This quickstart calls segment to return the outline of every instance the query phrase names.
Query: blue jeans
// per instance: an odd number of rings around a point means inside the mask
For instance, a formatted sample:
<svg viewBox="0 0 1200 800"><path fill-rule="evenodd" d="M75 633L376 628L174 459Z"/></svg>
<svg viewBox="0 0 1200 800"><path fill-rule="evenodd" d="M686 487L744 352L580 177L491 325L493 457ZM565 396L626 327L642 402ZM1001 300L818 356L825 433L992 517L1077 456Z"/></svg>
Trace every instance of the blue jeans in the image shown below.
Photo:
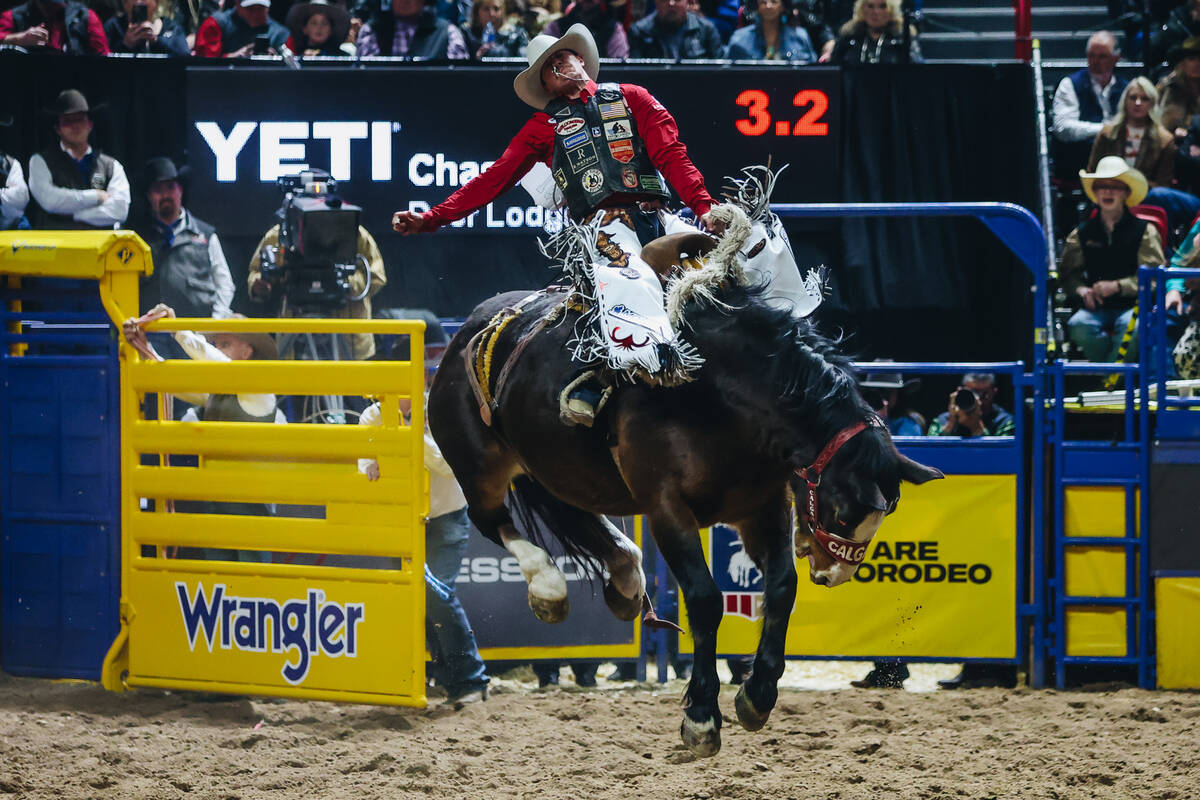
<svg viewBox="0 0 1200 800"><path fill-rule="evenodd" d="M449 697L453 698L486 687L489 679L466 615L457 597L452 591L449 600L444 600L426 586L426 622L427 640L433 663L431 673L437 684L445 688ZM437 578L453 590L471 531L466 508L429 519L426 525L426 563Z"/></svg>
<svg viewBox="0 0 1200 800"><path fill-rule="evenodd" d="M1122 310L1100 308L1092 311L1083 308L1074 313L1067 323L1071 342L1081 350L1087 361L1094 362L1116 362L1118 350L1133 313L1133 308ZM1132 362L1137 360L1137 337L1135 328L1127 353L1127 359Z"/></svg>

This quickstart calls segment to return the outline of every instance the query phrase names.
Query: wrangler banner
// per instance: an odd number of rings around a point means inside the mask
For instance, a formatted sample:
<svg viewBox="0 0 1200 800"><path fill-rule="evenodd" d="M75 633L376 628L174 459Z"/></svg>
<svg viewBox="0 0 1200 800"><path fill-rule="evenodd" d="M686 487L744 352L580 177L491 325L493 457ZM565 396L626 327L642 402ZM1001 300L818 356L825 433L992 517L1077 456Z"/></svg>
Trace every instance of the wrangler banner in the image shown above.
<svg viewBox="0 0 1200 800"><path fill-rule="evenodd" d="M1016 477L1012 475L953 475L921 486L904 485L898 510L885 521L852 581L832 589L810 583L807 560L797 561L798 582L797 601L789 624L786 653L790 656L952 658L1010 659L1016 657L1017 560ZM735 531L722 525L702 534L705 550L724 599L725 613L718 635L719 654L752 653L757 648L762 622L762 575L744 552ZM680 651L692 651L691 637L680 636Z"/></svg>

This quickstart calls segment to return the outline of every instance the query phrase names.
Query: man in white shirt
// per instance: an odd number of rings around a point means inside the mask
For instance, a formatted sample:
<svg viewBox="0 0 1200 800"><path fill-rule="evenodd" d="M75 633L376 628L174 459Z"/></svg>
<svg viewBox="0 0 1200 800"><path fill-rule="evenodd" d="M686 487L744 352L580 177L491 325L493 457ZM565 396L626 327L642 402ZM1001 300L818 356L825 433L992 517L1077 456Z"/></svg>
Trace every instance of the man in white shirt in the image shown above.
<svg viewBox="0 0 1200 800"><path fill-rule="evenodd" d="M23 216L29 201L29 193L20 162L6 153L0 153L0 231L28 227L28 221ZM0 121L0 125L12 123Z"/></svg>
<svg viewBox="0 0 1200 800"><path fill-rule="evenodd" d="M56 118L54 128L60 141L30 158L29 189L40 209L35 219L35 227L43 229L114 229L125 221L130 207L130 188L124 169L117 160L92 148L88 141L93 128L88 101L81 92L72 89L61 92L49 113Z"/></svg>
<svg viewBox="0 0 1200 800"><path fill-rule="evenodd" d="M1055 142L1055 174L1074 178L1078 170L1086 167L1092 144L1104 124L1112 121L1118 109L1119 99L1128 82L1114 75L1114 68L1121 56L1115 36L1109 31L1099 31L1088 39L1086 54L1088 66L1062 79L1057 88L1053 102L1053 120L1052 131Z"/></svg>

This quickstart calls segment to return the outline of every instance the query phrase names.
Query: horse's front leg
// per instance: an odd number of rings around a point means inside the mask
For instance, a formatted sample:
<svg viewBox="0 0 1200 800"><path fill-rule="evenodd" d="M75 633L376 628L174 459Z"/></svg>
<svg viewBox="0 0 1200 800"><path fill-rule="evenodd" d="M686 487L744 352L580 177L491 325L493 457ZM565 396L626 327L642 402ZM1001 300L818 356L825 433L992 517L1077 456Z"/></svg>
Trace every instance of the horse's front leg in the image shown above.
<svg viewBox="0 0 1200 800"><path fill-rule="evenodd" d="M714 756L721 746L720 731L722 720L718 704L720 683L716 668L716 637L723 610L721 595L705 560L698 534L697 525L690 513L661 512L650 516L651 528L657 544L679 585L686 605L694 646L694 666L685 696L681 735L684 742L695 755L702 757Z"/></svg>
<svg viewBox="0 0 1200 800"><path fill-rule="evenodd" d="M777 684L784 670L787 626L795 603L797 580L793 548L789 502L785 491L779 497L767 504L753 517L736 523L746 550L762 571L764 587L764 623L751 674L741 687L735 699L735 707L740 724L747 730L756 731L764 726L777 700Z"/></svg>
<svg viewBox="0 0 1200 800"><path fill-rule="evenodd" d="M512 524L501 524L498 529L503 546L517 559L518 565L528 585L528 603L537 618L548 623L562 622L569 614L569 602L565 577L546 551L521 536Z"/></svg>

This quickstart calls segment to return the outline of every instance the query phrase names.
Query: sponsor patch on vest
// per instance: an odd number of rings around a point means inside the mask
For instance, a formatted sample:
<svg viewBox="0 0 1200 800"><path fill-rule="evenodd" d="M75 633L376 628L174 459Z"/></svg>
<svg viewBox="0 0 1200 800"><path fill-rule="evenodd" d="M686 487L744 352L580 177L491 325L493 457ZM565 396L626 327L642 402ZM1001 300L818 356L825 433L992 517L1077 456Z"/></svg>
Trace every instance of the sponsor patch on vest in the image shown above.
<svg viewBox="0 0 1200 800"><path fill-rule="evenodd" d="M611 103L600 103L598 106L602 120L609 120L626 116L625 106L623 102L619 101Z"/></svg>
<svg viewBox="0 0 1200 800"><path fill-rule="evenodd" d="M567 136L581 130L586 124L584 119L576 117L558 123L555 129L556 133L561 136Z"/></svg>
<svg viewBox="0 0 1200 800"><path fill-rule="evenodd" d="M562 140L563 147L568 150L579 146L585 143L589 140L588 133L582 130L565 137Z"/></svg>
<svg viewBox="0 0 1200 800"><path fill-rule="evenodd" d="M93 189L104 189L106 185L105 179L103 173L98 173L92 176L91 183Z"/></svg>
<svg viewBox="0 0 1200 800"><path fill-rule="evenodd" d="M585 191L591 193L597 193L603 188L604 182L603 175L599 169L590 169L582 175L581 182Z"/></svg>
<svg viewBox="0 0 1200 800"><path fill-rule="evenodd" d="M559 187L564 190L567 188L567 178L565 172L560 168L555 170L553 174L555 180Z"/></svg>
<svg viewBox="0 0 1200 800"><path fill-rule="evenodd" d="M635 155L635 151L631 140L621 140L608 143L608 147L613 158L622 163L626 163L631 162Z"/></svg>
<svg viewBox="0 0 1200 800"><path fill-rule="evenodd" d="M620 119L604 123L604 132L606 139L611 140L632 138L632 131L630 123L628 119Z"/></svg>
<svg viewBox="0 0 1200 800"><path fill-rule="evenodd" d="M593 127L591 130L592 132L592 136L597 138L601 136L601 128L597 127Z"/></svg>
<svg viewBox="0 0 1200 800"><path fill-rule="evenodd" d="M636 171L631 167L626 167L622 169L622 183L628 188L636 188L638 185L638 177Z"/></svg>
<svg viewBox="0 0 1200 800"><path fill-rule="evenodd" d="M589 143L585 145L566 152L567 157L573 174L578 174L588 167L598 162L598 156L593 145Z"/></svg>
<svg viewBox="0 0 1200 800"><path fill-rule="evenodd" d="M650 176L640 178L641 187L646 190L661 193L663 190L661 182L657 177Z"/></svg>

